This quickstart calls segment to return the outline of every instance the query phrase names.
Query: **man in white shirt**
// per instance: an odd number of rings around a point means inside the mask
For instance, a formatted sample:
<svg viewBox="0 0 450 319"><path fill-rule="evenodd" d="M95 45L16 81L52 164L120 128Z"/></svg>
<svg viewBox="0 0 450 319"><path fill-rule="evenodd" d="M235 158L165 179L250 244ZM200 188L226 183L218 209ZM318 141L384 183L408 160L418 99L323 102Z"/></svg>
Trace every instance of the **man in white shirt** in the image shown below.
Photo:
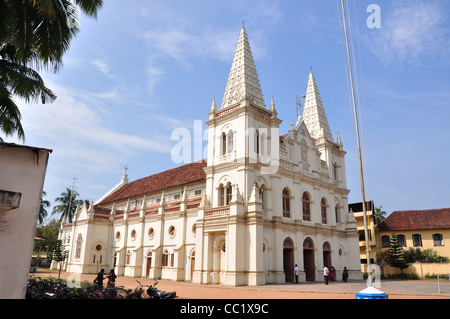
<svg viewBox="0 0 450 319"><path fill-rule="evenodd" d="M329 273L329 269L325 266L324 270L324 274L325 284L328 285Z"/></svg>

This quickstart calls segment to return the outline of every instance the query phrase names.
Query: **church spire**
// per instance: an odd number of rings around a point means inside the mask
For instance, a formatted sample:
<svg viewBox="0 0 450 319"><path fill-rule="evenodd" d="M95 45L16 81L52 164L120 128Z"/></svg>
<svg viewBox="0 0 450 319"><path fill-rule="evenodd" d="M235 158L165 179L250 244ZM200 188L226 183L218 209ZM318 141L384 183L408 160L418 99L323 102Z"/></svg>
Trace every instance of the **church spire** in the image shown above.
<svg viewBox="0 0 450 319"><path fill-rule="evenodd" d="M247 105L252 104L265 108L265 105L261 88L248 39L244 25L241 30L233 61L221 106L221 109L240 104L242 102Z"/></svg>
<svg viewBox="0 0 450 319"><path fill-rule="evenodd" d="M321 99L317 85L311 69L309 76L306 96L304 108L303 113L303 120L309 131L313 138L319 138L323 136L329 141L333 141L332 135Z"/></svg>

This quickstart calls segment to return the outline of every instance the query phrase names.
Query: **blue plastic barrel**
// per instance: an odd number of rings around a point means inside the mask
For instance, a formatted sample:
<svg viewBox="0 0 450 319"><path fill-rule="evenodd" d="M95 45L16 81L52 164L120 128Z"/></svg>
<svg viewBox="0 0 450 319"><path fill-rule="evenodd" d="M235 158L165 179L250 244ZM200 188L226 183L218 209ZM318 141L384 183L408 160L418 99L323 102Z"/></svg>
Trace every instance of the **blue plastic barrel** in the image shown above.
<svg viewBox="0 0 450 319"><path fill-rule="evenodd" d="M373 287L369 287L365 289L356 294L356 299L388 299L388 294L384 293L384 292L377 289Z"/></svg>

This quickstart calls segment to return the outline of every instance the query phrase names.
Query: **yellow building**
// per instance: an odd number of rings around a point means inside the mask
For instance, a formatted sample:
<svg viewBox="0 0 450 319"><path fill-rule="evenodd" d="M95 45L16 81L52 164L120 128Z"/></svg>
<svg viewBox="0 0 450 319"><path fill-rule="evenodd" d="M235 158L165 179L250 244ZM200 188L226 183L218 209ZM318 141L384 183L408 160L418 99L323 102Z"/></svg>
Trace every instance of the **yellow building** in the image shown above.
<svg viewBox="0 0 450 319"><path fill-rule="evenodd" d="M367 263L366 244L365 229L364 225L363 208L362 202L349 204L349 211L352 211L357 222L357 228L359 235L360 258L363 272ZM375 208L373 201L366 201L366 215L368 232L369 250L370 255L371 263L376 263L376 245L377 243L375 233L375 226L374 221L373 212Z"/></svg>
<svg viewBox="0 0 450 319"><path fill-rule="evenodd" d="M442 257L450 257L450 208L444 208L442 209L416 210L404 211L396 211L390 214L377 228L376 238L378 243L377 248L377 252L381 253L389 248L391 238L393 233L397 234L398 242L403 249L416 248L420 248L423 250L431 248L436 251Z"/></svg>

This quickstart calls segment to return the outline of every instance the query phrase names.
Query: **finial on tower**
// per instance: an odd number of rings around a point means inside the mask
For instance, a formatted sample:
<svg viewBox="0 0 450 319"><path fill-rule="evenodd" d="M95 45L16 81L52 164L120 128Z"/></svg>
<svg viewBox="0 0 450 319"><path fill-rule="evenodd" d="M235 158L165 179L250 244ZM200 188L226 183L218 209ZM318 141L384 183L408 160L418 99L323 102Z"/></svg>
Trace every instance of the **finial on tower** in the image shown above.
<svg viewBox="0 0 450 319"><path fill-rule="evenodd" d="M128 170L127 163L124 167L124 171L121 182L126 183L128 183L129 179L128 181L128 176L127 172Z"/></svg>

